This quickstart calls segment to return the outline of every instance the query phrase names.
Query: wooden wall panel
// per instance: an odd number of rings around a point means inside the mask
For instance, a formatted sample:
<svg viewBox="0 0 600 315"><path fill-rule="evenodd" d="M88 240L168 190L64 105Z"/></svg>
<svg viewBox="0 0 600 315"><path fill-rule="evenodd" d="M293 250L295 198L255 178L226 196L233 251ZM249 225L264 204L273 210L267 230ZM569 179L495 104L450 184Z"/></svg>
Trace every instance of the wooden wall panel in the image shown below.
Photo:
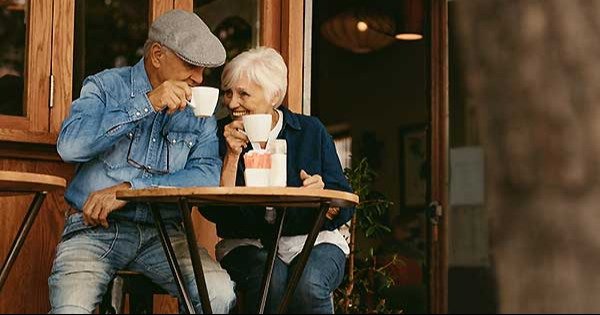
<svg viewBox="0 0 600 315"><path fill-rule="evenodd" d="M182 9L188 11L193 11L193 0L174 0L174 8L178 9Z"/></svg>
<svg viewBox="0 0 600 315"><path fill-rule="evenodd" d="M64 220L62 212L66 206L63 197L65 191L61 190L49 194L46 199L9 276L4 288L0 293L0 313L45 313L49 311L49 304L47 280L50 272L56 246L59 240L64 224ZM0 258L4 261L33 196L20 196L18 197L0 197L1 208L0 215ZM70 179L73 173L73 166L58 162L34 162L25 160L9 159L0 159L0 170L26 171L60 176Z"/></svg>
<svg viewBox="0 0 600 315"><path fill-rule="evenodd" d="M279 51L281 50L281 5L282 0L264 0L260 2L262 3L260 18L260 32L261 30L260 39L260 45L271 47Z"/></svg>
<svg viewBox="0 0 600 315"><path fill-rule="evenodd" d="M53 36L52 55L52 73L54 77L54 83L53 106L50 113L50 132L56 134L59 132L62 122L69 112L72 96L73 58L74 19L75 1L69 0L54 0Z"/></svg>
<svg viewBox="0 0 600 315"><path fill-rule="evenodd" d="M149 19L150 23L156 19L159 16L165 12L170 10L174 8L174 0L150 0Z"/></svg>
<svg viewBox="0 0 600 315"><path fill-rule="evenodd" d="M302 113L303 79L303 67L304 15L304 1L292 0L282 0L281 14L282 18L281 25L281 53L288 66L288 92L285 102L290 110L296 113Z"/></svg>
<svg viewBox="0 0 600 315"><path fill-rule="evenodd" d="M29 130L48 132L49 100L50 81L49 77L51 65L50 62L52 25L49 23L40 23L37 21L52 21L53 5L52 1L29 1L29 7L27 45L27 59L25 77L27 78L25 90L26 96L25 101L27 108L27 115L30 120L30 125Z"/></svg>

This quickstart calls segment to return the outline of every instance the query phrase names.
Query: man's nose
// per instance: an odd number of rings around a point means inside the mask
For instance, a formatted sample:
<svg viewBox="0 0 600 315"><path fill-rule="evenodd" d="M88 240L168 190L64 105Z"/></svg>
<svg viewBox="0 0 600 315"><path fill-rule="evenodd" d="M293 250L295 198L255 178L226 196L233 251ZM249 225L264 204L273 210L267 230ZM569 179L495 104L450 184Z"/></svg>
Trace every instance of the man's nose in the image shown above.
<svg viewBox="0 0 600 315"><path fill-rule="evenodd" d="M194 69L190 78L194 83L195 85L199 85L202 83L203 79L203 75L204 67L198 67Z"/></svg>

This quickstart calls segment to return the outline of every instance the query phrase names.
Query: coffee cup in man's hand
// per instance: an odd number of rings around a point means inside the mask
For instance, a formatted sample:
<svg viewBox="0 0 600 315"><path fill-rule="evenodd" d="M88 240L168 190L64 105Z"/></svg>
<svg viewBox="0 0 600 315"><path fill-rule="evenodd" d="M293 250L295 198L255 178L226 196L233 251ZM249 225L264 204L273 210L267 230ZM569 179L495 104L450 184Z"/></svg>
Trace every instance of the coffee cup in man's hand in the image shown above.
<svg viewBox="0 0 600 315"><path fill-rule="evenodd" d="M191 101L187 104L193 109L195 116L200 117L207 117L212 116L215 110L218 101L219 95L219 91L217 88L205 86L199 86L197 87L192 87L191 90L192 96Z"/></svg>

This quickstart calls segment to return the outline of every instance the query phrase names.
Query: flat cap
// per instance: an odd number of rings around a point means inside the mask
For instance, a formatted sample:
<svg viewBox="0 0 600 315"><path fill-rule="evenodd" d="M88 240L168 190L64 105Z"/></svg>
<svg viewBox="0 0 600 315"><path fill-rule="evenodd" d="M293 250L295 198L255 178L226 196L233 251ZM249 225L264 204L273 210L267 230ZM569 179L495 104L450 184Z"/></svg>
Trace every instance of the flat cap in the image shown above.
<svg viewBox="0 0 600 315"><path fill-rule="evenodd" d="M153 22L149 30L148 39L158 42L172 50L174 53L186 62L193 65L211 68L220 66L225 63L226 55L225 49L220 41L211 31L199 16L191 12L175 9L165 13Z"/></svg>

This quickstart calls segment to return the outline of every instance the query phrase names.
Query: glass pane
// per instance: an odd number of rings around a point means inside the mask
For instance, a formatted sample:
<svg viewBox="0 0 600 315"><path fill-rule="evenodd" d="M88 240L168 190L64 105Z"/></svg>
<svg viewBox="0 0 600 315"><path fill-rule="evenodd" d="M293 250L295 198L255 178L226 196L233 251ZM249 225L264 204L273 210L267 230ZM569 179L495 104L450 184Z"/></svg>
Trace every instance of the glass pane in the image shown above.
<svg viewBox="0 0 600 315"><path fill-rule="evenodd" d="M128 66L134 65L143 55L143 46L147 37L148 27L148 0L76 0L75 29L73 98L78 98L83 79L87 76L109 68Z"/></svg>
<svg viewBox="0 0 600 315"><path fill-rule="evenodd" d="M24 68L26 40L26 0L12 0L4 1L0 0L0 90L3 94L0 98L0 115L22 116L26 114L24 107Z"/></svg>
<svg viewBox="0 0 600 315"><path fill-rule="evenodd" d="M203 20L219 38L223 44L227 52L227 62L231 59L249 48L258 46L259 42L260 26L260 0L194 0L194 12L200 16ZM206 69L204 73L204 85L216 87L220 87L220 77L224 66L213 69ZM223 117L227 112L219 106L216 112L217 118Z"/></svg>

